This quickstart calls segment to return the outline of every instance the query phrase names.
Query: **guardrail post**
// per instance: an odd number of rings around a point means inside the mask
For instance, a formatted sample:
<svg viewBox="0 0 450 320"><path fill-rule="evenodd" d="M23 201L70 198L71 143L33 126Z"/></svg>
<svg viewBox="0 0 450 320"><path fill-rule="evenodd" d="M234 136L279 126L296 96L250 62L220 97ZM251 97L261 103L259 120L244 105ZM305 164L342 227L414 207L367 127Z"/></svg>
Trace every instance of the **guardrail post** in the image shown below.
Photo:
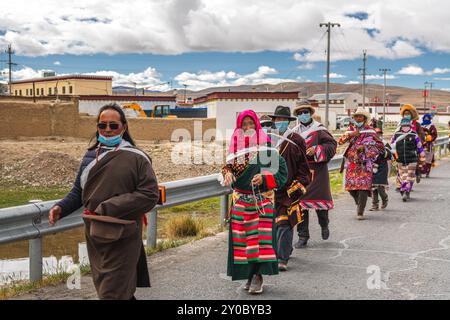
<svg viewBox="0 0 450 320"><path fill-rule="evenodd" d="M31 282L41 281L43 276L43 263L42 242L43 238L41 237L39 232L38 237L33 239L29 239L29 274ZM32 224L37 228L37 225L41 224L41 213L39 208L39 214L33 218ZM29 203L34 204L42 202L39 198L35 200L30 200Z"/></svg>
<svg viewBox="0 0 450 320"><path fill-rule="evenodd" d="M229 208L229 195L224 195L220 197L220 213L221 211L220 218L220 224L221 226L225 226Z"/></svg>
<svg viewBox="0 0 450 320"><path fill-rule="evenodd" d="M42 280L43 270L42 271L43 266L42 243L42 239L41 237L32 239L29 240L29 266L30 282L34 282Z"/></svg>
<svg viewBox="0 0 450 320"><path fill-rule="evenodd" d="M147 246L151 248L155 248L157 243L157 209L153 209L153 210L149 212L148 216L147 235Z"/></svg>

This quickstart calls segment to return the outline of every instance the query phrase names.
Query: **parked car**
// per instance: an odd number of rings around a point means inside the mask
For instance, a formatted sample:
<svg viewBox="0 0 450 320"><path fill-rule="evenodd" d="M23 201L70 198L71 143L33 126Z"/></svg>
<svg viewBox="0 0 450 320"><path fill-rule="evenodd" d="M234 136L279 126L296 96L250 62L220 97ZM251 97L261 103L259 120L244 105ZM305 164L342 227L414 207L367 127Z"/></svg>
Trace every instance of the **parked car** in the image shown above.
<svg viewBox="0 0 450 320"><path fill-rule="evenodd" d="M352 118L348 116L344 116L342 117L338 117L336 124L336 128L339 130L340 130L349 126L351 119Z"/></svg>

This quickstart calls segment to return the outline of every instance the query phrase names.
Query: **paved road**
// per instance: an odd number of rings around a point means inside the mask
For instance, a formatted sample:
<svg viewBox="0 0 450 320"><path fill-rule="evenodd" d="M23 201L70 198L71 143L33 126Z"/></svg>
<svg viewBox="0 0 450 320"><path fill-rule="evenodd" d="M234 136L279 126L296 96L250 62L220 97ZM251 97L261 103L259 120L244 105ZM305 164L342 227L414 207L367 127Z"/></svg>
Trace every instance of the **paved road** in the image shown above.
<svg viewBox="0 0 450 320"><path fill-rule="evenodd" d="M310 222L312 238L307 249L295 250L289 265L289 271L276 276L265 277L265 295L251 296L242 290L245 281L232 282L226 275L227 237L225 233L152 256L149 263L153 288L139 289L136 295L138 299L325 299L450 299L450 162L447 158L432 173L432 177L415 186L411 201L405 204L391 186L389 193L390 201L387 210L376 212L367 212L367 220L357 221L353 202L347 194L341 195L336 201L336 208L331 215L331 238L327 241L320 240L320 231L314 215ZM82 289L75 292L60 287L42 290L32 295L21 297L38 299L79 298L90 299L96 297L89 278L83 278Z"/></svg>

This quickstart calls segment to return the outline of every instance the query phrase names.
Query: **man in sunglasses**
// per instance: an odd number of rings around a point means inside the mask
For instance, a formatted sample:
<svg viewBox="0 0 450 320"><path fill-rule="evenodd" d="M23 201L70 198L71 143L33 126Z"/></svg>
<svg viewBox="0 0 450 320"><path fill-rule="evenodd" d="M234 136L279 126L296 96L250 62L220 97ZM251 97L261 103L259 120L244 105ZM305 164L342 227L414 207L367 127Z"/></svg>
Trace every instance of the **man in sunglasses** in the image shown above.
<svg viewBox="0 0 450 320"><path fill-rule="evenodd" d="M303 222L297 225L297 229L299 240L295 247L298 248L305 248L310 237L309 232L309 209L315 209L321 229L322 240L327 240L330 236L328 211L333 208L333 201L332 197L327 163L333 158L336 152L337 143L333 137L323 125L313 119L315 110L308 100L302 100L298 102L292 114L297 117L299 124L292 130L305 139L307 159L311 174L311 182L306 188L306 193L300 197L300 203L303 209Z"/></svg>

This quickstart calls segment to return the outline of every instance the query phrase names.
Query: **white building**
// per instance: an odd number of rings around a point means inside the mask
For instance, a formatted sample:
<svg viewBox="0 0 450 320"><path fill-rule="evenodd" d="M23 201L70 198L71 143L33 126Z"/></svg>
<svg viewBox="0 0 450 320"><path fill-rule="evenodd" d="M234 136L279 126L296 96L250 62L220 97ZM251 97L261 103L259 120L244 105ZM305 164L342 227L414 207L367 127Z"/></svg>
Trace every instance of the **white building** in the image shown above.
<svg viewBox="0 0 450 320"><path fill-rule="evenodd" d="M239 113L245 110L250 109L256 112L259 117L269 114L273 114L276 107L280 105L290 107L292 110L298 100L299 92L214 92L194 100L194 108L207 108L207 118L216 118L217 140L230 139L236 124L236 120Z"/></svg>
<svg viewBox="0 0 450 320"><path fill-rule="evenodd" d="M329 93L329 111L334 113L338 116L348 115L349 111L351 112L356 110L359 104L363 102L363 97L358 93L343 92L345 93ZM326 105L326 94L315 94L308 99L318 102L319 109L325 109ZM366 97L366 103L369 101Z"/></svg>
<svg viewBox="0 0 450 320"><path fill-rule="evenodd" d="M152 111L154 106L159 105L169 105L171 109L176 107L176 96L136 96L107 95L103 96L79 96L79 113L86 113L93 116L97 116L100 108L105 105L111 103L116 103L121 106L126 104L135 103L139 104L144 111L148 112Z"/></svg>

